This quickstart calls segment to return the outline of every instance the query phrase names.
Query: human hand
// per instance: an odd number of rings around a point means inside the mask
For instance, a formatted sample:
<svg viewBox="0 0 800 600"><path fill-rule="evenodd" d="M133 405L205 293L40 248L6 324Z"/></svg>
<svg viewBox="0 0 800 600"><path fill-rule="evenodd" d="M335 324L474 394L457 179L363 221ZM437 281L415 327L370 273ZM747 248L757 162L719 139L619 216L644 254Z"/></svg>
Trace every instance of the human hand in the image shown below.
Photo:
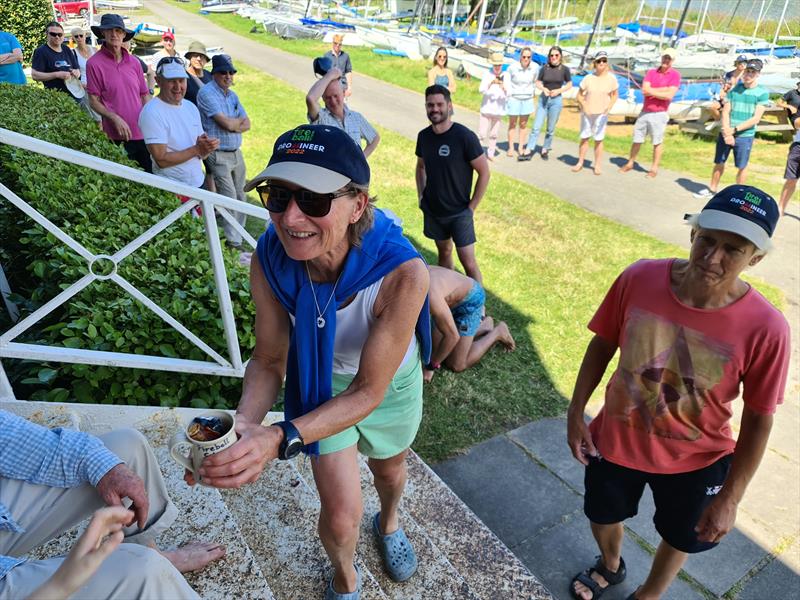
<svg viewBox="0 0 800 600"><path fill-rule="evenodd" d="M426 384L431 382L435 372L436 371L423 368L422 372L423 374L423 380Z"/></svg>
<svg viewBox="0 0 800 600"><path fill-rule="evenodd" d="M738 506L736 502L729 498L721 492L714 499L704 510L694 529L698 536L698 541L717 543L732 529L735 524Z"/></svg>
<svg viewBox="0 0 800 600"><path fill-rule="evenodd" d="M733 146L735 145L735 138L732 133L730 133L726 135L724 133L723 138L724 142L728 145Z"/></svg>
<svg viewBox="0 0 800 600"><path fill-rule="evenodd" d="M116 506L99 509L95 512L88 527L79 538L57 570L45 583L31 594L28 600L36 600L40 598L69 597L86 584L102 563L119 545L123 539L122 527L133 518L133 513L123 507Z"/></svg>
<svg viewBox="0 0 800 600"><path fill-rule="evenodd" d="M204 133L196 139L196 146L199 156L204 159L212 152L218 148L219 144L219 140L216 138L211 138L205 133Z"/></svg>
<svg viewBox="0 0 800 600"><path fill-rule="evenodd" d="M582 411L573 410L571 406L567 416L567 438L568 444L573 455L581 464L588 465L588 460L587 456L598 456L599 454L593 443L590 431L584 420Z"/></svg>
<svg viewBox="0 0 800 600"><path fill-rule="evenodd" d="M126 142L130 140L132 134L130 128L126 122L118 115L114 114L111 118L112 123L116 130L118 135Z"/></svg>
<svg viewBox="0 0 800 600"><path fill-rule="evenodd" d="M327 73L331 80L336 80L341 79L342 75L343 75L341 69L337 67L332 67Z"/></svg>
<svg viewBox="0 0 800 600"><path fill-rule="evenodd" d="M79 69L72 69L70 72L71 76L77 79L80 79L81 73Z"/></svg>
<svg viewBox="0 0 800 600"><path fill-rule="evenodd" d="M220 488L238 488L245 484L255 482L268 463L277 458L279 446L283 438L283 431L277 426L264 427L259 423L252 423L242 420L238 417L234 428L239 436L238 441L228 448L204 459L200 469L200 474L205 484Z"/></svg>
<svg viewBox="0 0 800 600"><path fill-rule="evenodd" d="M72 75L71 71L58 71L53 74L55 75L57 79L62 79L60 80L65 81L71 77Z"/></svg>
<svg viewBox="0 0 800 600"><path fill-rule="evenodd" d="M149 500L146 493L144 483L140 477L134 473L125 464L118 464L105 474L95 486L98 493L108 506L122 506L122 499L126 497L132 501L131 508L136 516L130 514L130 519L125 525L129 525L136 521L142 530L146 526L149 509Z"/></svg>

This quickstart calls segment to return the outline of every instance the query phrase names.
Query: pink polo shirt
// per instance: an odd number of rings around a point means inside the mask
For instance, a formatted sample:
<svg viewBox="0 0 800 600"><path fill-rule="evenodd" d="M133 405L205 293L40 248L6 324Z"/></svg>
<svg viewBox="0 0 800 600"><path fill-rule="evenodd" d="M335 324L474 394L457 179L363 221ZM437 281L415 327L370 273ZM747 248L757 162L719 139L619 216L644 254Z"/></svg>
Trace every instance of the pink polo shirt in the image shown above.
<svg viewBox="0 0 800 600"><path fill-rule="evenodd" d="M643 82L649 82L652 88L680 87L681 79L680 73L676 70L670 67L667 71L662 73L659 69L652 69L647 72ZM663 112L668 110L671 100L660 99L650 96L644 95L643 112Z"/></svg>
<svg viewBox="0 0 800 600"><path fill-rule="evenodd" d="M110 50L103 46L86 62L87 88L88 93L99 97L106 108L120 116L128 125L131 131L131 140L143 140L143 135L138 125L138 120L142 107L141 97L149 93L138 59L122 48L122 60L118 63ZM103 117L102 122L103 129L110 139L115 140L121 139L111 121Z"/></svg>

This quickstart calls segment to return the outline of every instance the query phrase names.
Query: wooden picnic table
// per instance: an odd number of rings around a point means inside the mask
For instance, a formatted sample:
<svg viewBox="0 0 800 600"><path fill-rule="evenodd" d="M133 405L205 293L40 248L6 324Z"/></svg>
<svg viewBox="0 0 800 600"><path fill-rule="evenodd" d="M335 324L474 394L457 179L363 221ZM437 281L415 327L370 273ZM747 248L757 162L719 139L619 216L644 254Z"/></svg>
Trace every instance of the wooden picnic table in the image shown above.
<svg viewBox="0 0 800 600"><path fill-rule="evenodd" d="M795 130L788 117L786 109L773 104L766 109L762 118L757 127L757 132L775 131L779 132L783 142L790 142L795 134ZM717 127L707 130L705 126L707 121L711 118L710 112L708 108L704 107L698 120L690 122L685 122L680 124L680 130L708 137L717 136L720 131Z"/></svg>

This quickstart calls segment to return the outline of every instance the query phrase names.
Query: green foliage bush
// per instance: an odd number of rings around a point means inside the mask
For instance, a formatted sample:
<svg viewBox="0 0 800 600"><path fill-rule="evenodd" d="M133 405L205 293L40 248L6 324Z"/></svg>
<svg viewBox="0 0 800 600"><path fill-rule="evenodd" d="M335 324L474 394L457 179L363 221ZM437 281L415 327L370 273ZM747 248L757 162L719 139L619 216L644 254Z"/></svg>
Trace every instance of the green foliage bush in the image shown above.
<svg viewBox="0 0 800 600"><path fill-rule="evenodd" d="M175 195L6 145L0 145L0 181L93 253L113 254L178 206ZM159 371L5 360L18 397L57 401L208 407L236 406L242 382L236 378L210 377ZM186 215L119 264L119 274L225 357L227 353L202 219ZM212 359L111 281L93 283L16 340L65 347L205 360ZM87 262L12 205L0 197L0 260L24 317L89 272ZM121 148L112 143L66 94L25 86L0 85L0 127L132 166ZM242 353L248 355L254 344L252 307L247 268L239 264L238 253L227 250L224 255ZM9 317L0 307L0 332L10 325Z"/></svg>
<svg viewBox="0 0 800 600"><path fill-rule="evenodd" d="M16 36L23 48L24 60L26 64L30 63L34 49L44 42L44 33L46 24L53 19L53 12L51 0L5 0L0 3L0 31L10 32Z"/></svg>

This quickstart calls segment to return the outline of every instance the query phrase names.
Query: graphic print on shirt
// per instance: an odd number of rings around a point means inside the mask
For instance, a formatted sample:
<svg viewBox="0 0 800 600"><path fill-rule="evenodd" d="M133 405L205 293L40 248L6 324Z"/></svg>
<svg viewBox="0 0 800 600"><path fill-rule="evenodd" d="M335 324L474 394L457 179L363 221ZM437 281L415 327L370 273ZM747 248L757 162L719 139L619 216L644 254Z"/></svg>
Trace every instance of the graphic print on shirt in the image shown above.
<svg viewBox="0 0 800 600"><path fill-rule="evenodd" d="M443 144L439 147L438 152L439 156L444 157L448 157L450 154L450 149L449 145L445 144Z"/></svg>
<svg viewBox="0 0 800 600"><path fill-rule="evenodd" d="M625 338L618 369L609 385L611 393L606 395L609 415L630 427L661 437L689 441L700 440L701 434L697 424L709 400L708 392L721 381L725 366L734 357L734 349L729 344L710 338L703 333L672 322L652 313L634 308L629 314L625 329Z"/></svg>

